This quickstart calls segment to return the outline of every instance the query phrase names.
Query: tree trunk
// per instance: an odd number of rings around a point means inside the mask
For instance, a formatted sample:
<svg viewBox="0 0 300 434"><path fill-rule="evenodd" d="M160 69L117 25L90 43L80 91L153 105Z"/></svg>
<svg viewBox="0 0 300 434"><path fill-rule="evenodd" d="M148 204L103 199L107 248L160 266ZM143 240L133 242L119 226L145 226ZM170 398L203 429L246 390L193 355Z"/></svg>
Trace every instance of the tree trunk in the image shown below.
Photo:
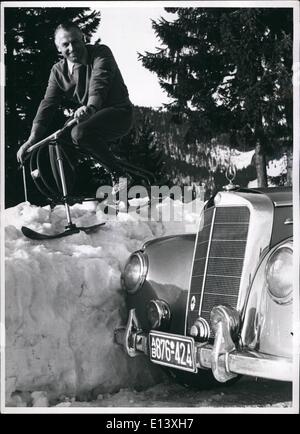
<svg viewBox="0 0 300 434"><path fill-rule="evenodd" d="M287 152L287 177L286 181L285 186L292 186L293 170L293 155L291 151Z"/></svg>
<svg viewBox="0 0 300 434"><path fill-rule="evenodd" d="M263 155L262 147L261 143L258 141L255 148L255 162L257 175L257 179L258 187L267 187L267 177L266 162L266 158L264 154Z"/></svg>
<svg viewBox="0 0 300 434"><path fill-rule="evenodd" d="M18 148L18 139L19 131L17 107L16 96L16 68L17 64L13 54L15 46L15 42L13 37L8 34L6 40L6 47L7 51L5 61L6 61L6 84L5 82L6 90L5 88L6 96L6 103L8 107L8 113L6 116L6 139L8 139L6 143L6 147L11 147L17 150ZM9 81L7 78L8 73L9 75Z"/></svg>

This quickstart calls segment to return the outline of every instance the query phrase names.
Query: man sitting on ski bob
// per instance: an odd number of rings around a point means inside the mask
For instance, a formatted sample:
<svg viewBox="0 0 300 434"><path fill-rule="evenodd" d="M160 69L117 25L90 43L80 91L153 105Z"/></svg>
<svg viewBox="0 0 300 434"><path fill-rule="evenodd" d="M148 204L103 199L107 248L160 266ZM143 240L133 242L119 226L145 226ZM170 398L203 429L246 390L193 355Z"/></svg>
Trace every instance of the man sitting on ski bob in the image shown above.
<svg viewBox="0 0 300 434"><path fill-rule="evenodd" d="M54 37L57 50L64 57L52 67L47 88L43 99L40 104L33 122L29 138L19 149L17 153L17 160L22 164L26 150L45 136L56 111L65 98L78 105L73 117L79 121L71 131L71 137L74 144L86 150L97 157L110 168L115 167L115 158L108 147L110 142L127 134L132 126L133 116L133 107L130 101L127 89L117 64L111 51L107 46L102 44L96 45L85 44L83 33L75 23L65 23L58 26L55 31ZM116 166L115 178L122 175Z"/></svg>

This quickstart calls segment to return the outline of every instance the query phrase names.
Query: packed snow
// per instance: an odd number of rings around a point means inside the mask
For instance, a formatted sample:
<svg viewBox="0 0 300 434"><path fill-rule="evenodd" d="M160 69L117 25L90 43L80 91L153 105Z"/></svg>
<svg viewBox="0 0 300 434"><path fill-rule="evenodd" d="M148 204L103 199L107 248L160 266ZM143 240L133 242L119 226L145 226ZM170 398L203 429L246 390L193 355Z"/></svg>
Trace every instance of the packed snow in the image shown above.
<svg viewBox="0 0 300 434"><path fill-rule="evenodd" d="M105 222L96 232L88 234L83 232L59 239L37 241L26 238L20 230L23 225L42 233L57 233L63 231L67 222L64 205L57 206L52 210L50 206L40 207L25 202L4 211L5 229L5 301L6 323L6 398L8 405L24 405L45 406L63 396L75 399L95 399L102 394L116 392L123 388L133 388L140 389L152 386L165 379L162 371L148 362L145 357L130 359L114 341L114 329L124 323L127 315L120 280L121 271L129 255L146 241L152 238L172 234L196 232L203 203L200 198L188 203L166 199L156 206L162 211L171 210L171 219L151 220L145 218L145 213L121 212L117 215L106 215L98 202L87 202L71 206L72 221L78 226L87 226Z"/></svg>
<svg viewBox="0 0 300 434"><path fill-rule="evenodd" d="M241 170L247 167L252 164L253 158L254 158L255 150L251 150L246 152L242 152L235 149L230 149L226 147L218 146L211 150L211 156L215 158L218 164L228 166L229 162L235 166L237 170Z"/></svg>
<svg viewBox="0 0 300 434"><path fill-rule="evenodd" d="M236 149L230 149L224 146L216 146L210 153L211 157L215 158L218 164L223 165L227 167L230 162L237 170L241 170L250 166L254 164L255 150L251 150L246 152L242 152ZM270 177L277 177L281 176L287 172L287 167L288 163L286 154L285 154L279 158L273 159L268 161L266 169L267 169L267 175ZM249 183L248 188L257 187L257 179Z"/></svg>

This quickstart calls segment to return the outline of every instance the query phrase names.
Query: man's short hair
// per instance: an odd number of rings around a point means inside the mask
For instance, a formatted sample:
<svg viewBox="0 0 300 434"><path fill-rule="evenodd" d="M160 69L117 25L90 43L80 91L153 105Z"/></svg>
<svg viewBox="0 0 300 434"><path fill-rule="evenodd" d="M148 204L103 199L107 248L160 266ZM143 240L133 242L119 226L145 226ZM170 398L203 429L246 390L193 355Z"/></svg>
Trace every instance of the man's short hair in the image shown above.
<svg viewBox="0 0 300 434"><path fill-rule="evenodd" d="M82 31L78 25L72 22L64 22L60 24L56 27L56 28L54 32L54 39L56 42L56 36L58 32L58 31L62 30L67 31L69 31L73 29L77 30L82 36L83 38L83 34Z"/></svg>

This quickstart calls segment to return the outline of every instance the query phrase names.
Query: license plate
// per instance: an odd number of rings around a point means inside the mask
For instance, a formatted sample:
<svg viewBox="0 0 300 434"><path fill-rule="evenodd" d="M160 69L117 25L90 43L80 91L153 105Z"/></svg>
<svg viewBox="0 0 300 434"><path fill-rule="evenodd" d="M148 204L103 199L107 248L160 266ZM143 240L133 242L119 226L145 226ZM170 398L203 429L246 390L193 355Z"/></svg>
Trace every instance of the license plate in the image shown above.
<svg viewBox="0 0 300 434"><path fill-rule="evenodd" d="M195 356L195 351L194 338L160 332L151 331L149 334L149 338L150 360L155 363L191 372L197 372Z"/></svg>

